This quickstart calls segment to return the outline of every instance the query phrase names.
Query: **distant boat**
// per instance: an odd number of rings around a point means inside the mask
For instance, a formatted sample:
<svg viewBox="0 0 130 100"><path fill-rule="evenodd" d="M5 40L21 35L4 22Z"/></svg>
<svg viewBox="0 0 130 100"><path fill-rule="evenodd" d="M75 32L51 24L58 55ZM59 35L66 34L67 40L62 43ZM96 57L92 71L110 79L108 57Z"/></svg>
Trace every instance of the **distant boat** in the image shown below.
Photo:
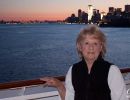
<svg viewBox="0 0 130 100"><path fill-rule="evenodd" d="M5 83L1 83L0 86L0 100L58 100L60 97L57 90L55 88L51 87L45 87L44 84L46 82L44 82L39 79L34 79L36 80L28 80L20 81ZM126 97L130 99L130 68L122 68L124 69L120 69L122 73L125 80L126 85L127 89L127 93ZM61 77L54 77L64 82L65 78L64 76L59 76Z"/></svg>

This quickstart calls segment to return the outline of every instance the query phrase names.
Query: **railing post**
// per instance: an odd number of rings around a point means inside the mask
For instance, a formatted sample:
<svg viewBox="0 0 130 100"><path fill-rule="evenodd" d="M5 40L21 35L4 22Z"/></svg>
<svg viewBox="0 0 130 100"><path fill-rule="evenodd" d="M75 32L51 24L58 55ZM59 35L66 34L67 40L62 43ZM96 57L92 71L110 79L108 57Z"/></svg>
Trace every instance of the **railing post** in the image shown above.
<svg viewBox="0 0 130 100"><path fill-rule="evenodd" d="M21 87L21 90L19 94L17 95L22 96L23 96L25 92L26 87Z"/></svg>

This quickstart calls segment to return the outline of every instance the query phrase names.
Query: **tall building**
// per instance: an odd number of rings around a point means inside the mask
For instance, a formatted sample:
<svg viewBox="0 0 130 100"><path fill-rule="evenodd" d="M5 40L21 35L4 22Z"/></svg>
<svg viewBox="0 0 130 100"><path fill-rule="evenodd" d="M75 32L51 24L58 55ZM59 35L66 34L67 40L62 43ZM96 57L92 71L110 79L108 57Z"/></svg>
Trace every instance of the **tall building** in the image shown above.
<svg viewBox="0 0 130 100"><path fill-rule="evenodd" d="M115 9L114 7L109 7L109 13L114 13Z"/></svg>
<svg viewBox="0 0 130 100"><path fill-rule="evenodd" d="M117 8L116 10L116 14L117 16L121 16L122 10L122 8Z"/></svg>
<svg viewBox="0 0 130 100"><path fill-rule="evenodd" d="M78 9L78 17L81 18L82 16L82 10L80 9Z"/></svg>
<svg viewBox="0 0 130 100"><path fill-rule="evenodd" d="M88 14L83 11L82 14L82 23L88 23Z"/></svg>
<svg viewBox="0 0 130 100"><path fill-rule="evenodd" d="M97 12L97 9L93 9L93 14L94 16Z"/></svg>
<svg viewBox="0 0 130 100"><path fill-rule="evenodd" d="M130 5L125 5L125 12L130 12Z"/></svg>
<svg viewBox="0 0 130 100"><path fill-rule="evenodd" d="M93 6L92 5L88 5L88 21L91 21L91 19L93 15Z"/></svg>

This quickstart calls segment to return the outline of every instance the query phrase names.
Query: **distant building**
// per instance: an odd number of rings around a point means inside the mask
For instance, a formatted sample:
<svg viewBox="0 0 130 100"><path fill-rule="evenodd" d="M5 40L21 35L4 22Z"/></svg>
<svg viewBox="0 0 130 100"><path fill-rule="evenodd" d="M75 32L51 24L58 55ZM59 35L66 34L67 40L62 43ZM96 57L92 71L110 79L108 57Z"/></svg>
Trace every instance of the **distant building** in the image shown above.
<svg viewBox="0 0 130 100"><path fill-rule="evenodd" d="M91 21L91 19L93 15L93 6L92 5L88 5L88 21Z"/></svg>
<svg viewBox="0 0 130 100"><path fill-rule="evenodd" d="M75 18L76 17L74 13L70 15L72 16L70 17Z"/></svg>
<svg viewBox="0 0 130 100"><path fill-rule="evenodd" d="M78 13L79 23L82 23L82 10L80 9L78 9Z"/></svg>
<svg viewBox="0 0 130 100"><path fill-rule="evenodd" d="M65 22L70 23L78 23L79 22L79 18L75 16L74 12L72 15L71 13L71 16L66 18L65 21Z"/></svg>
<svg viewBox="0 0 130 100"><path fill-rule="evenodd" d="M93 9L93 14L94 16L97 12L97 9Z"/></svg>
<svg viewBox="0 0 130 100"><path fill-rule="evenodd" d="M117 8L116 11L116 16L121 16L122 10L122 8Z"/></svg>
<svg viewBox="0 0 130 100"><path fill-rule="evenodd" d="M107 13L114 13L115 9L114 7L109 7L109 12Z"/></svg>
<svg viewBox="0 0 130 100"><path fill-rule="evenodd" d="M106 13L104 12L99 13L101 14L101 20L104 18L102 17L106 15Z"/></svg>
<svg viewBox="0 0 130 100"><path fill-rule="evenodd" d="M87 25L88 21L88 14L83 11L82 14L82 23L86 23Z"/></svg>
<svg viewBox="0 0 130 100"><path fill-rule="evenodd" d="M130 12L130 5L125 5L125 12Z"/></svg>
<svg viewBox="0 0 130 100"><path fill-rule="evenodd" d="M116 12L121 13L122 12L122 8L118 8L117 7Z"/></svg>
<svg viewBox="0 0 130 100"><path fill-rule="evenodd" d="M93 9L93 14L91 20L92 23L97 24L98 24L101 19L101 13L100 15L99 10L95 9Z"/></svg>
<svg viewBox="0 0 130 100"><path fill-rule="evenodd" d="M78 9L78 17L81 18L82 16L82 10L80 9Z"/></svg>

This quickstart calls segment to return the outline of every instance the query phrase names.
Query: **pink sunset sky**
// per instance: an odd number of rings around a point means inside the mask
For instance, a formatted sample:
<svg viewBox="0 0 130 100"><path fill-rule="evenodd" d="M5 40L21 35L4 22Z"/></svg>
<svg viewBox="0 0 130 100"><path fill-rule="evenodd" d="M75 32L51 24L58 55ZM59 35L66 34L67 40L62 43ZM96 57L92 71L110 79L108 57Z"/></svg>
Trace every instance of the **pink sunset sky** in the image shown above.
<svg viewBox="0 0 130 100"><path fill-rule="evenodd" d="M100 12L105 11L103 12L108 12L108 7L122 8L123 11L124 9L124 5L129 4L130 4L130 0L0 0L0 20L24 20L22 21L29 20L43 20L41 21L48 20L63 20L67 17L69 16L73 13L77 14L78 9L80 9L86 12L87 12L87 7L89 4L93 5L94 8L100 10Z"/></svg>

